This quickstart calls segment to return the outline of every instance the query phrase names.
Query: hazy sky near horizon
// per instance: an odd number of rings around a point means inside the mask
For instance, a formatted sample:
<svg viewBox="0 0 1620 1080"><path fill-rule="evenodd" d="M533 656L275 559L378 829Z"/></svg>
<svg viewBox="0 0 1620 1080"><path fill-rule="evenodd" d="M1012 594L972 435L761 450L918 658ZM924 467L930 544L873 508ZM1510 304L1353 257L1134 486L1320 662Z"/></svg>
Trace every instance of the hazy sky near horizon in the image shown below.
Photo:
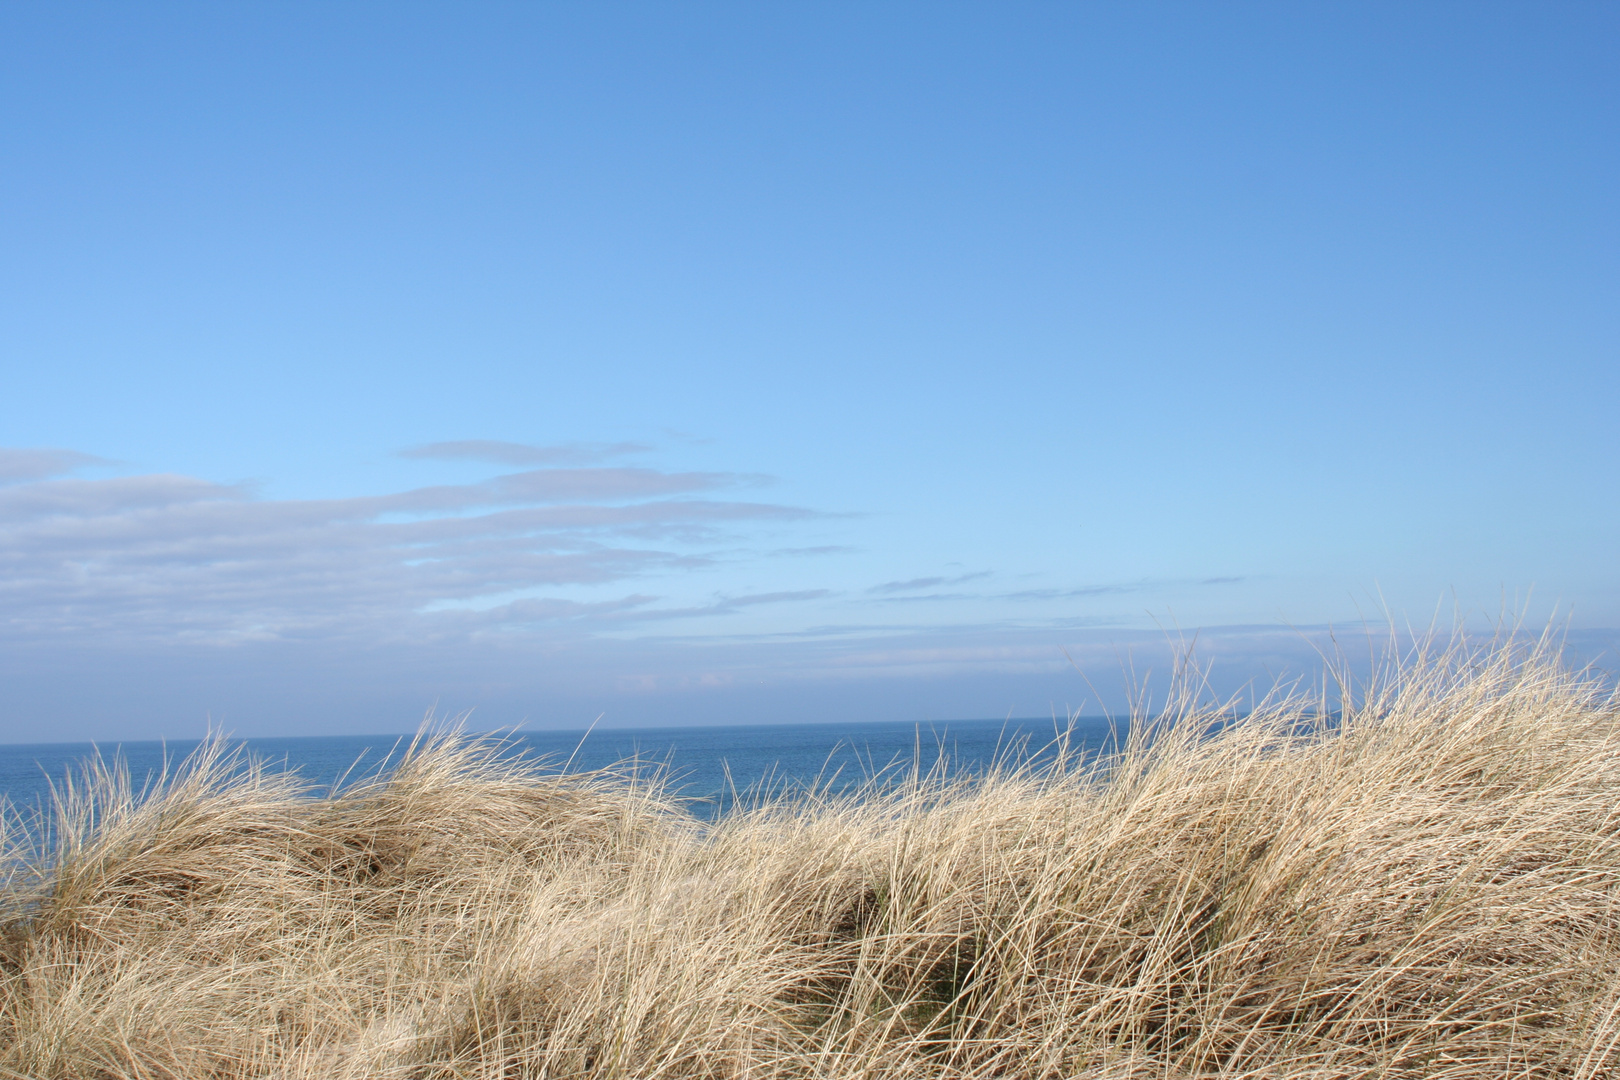
<svg viewBox="0 0 1620 1080"><path fill-rule="evenodd" d="M534 726L1017 715L1109 706L1185 631L1231 688L1309 669L1327 628L1561 614L1590 657L1620 640L1620 423L1620 7L1596 4L138 5L13 3L0 13L0 741L196 735L207 720L254 735L409 729L428 707Z"/></svg>

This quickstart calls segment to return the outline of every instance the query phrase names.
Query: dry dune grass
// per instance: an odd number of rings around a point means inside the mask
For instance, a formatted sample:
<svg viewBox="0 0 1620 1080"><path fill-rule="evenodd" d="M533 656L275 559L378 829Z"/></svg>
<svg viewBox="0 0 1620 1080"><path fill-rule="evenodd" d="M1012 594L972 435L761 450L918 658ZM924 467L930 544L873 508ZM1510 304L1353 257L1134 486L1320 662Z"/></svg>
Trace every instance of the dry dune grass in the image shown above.
<svg viewBox="0 0 1620 1080"><path fill-rule="evenodd" d="M53 1078L854 1077L1606 1077L1620 1074L1620 709L1594 682L1560 669L1549 653L1496 647L1407 662L1331 724L1315 724L1310 701L1277 699L1237 724L1190 702L1109 760L1003 772L970 782L919 776L854 797L799 796L700 824L652 784L614 775L563 776L503 758L491 745L450 737L420 741L390 775L324 799L209 747L143 799L112 768L92 772L60 797L50 843L35 851L14 821L7 830L13 874L0 905L0 1076Z"/></svg>

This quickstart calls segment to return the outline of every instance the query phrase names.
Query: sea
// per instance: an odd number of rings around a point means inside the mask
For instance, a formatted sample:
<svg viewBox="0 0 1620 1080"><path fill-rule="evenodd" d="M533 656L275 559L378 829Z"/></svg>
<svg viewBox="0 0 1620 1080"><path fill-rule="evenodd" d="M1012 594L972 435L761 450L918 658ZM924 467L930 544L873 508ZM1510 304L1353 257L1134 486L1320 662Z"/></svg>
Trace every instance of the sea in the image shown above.
<svg viewBox="0 0 1620 1080"><path fill-rule="evenodd" d="M1125 729L1106 717L1070 719L969 720L923 724L900 722L717 726L516 733L501 735L503 754L524 756L545 770L579 772L607 769L662 775L668 788L698 817L712 818L736 807L809 789L838 794L867 783L898 779L914 768L957 776L980 773L994 766L1039 766L1051 761L1065 742L1071 754L1090 755L1116 744ZM47 743L0 745L0 796L25 816L51 802L52 790L97 755L126 767L137 792L158 782L200 746L198 740L107 743ZM411 736L336 736L231 739L272 771L295 770L320 795L341 791L344 785L385 772L411 742Z"/></svg>

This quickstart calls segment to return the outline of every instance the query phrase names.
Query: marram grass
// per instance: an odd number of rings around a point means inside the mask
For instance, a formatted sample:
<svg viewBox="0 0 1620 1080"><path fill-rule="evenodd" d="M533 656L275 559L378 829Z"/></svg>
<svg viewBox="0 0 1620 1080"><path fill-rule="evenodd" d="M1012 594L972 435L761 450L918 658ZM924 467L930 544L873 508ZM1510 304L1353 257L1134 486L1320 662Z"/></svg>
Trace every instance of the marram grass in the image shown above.
<svg viewBox="0 0 1620 1080"><path fill-rule="evenodd" d="M1620 710L1595 682L1561 669L1548 653L1497 648L1419 660L1396 669L1327 725L1310 701L1277 698L1236 724L1190 702L1113 756L956 781L938 774L871 788L859 797L799 795L701 824L649 782L607 774L565 776L503 757L492 744L455 737L419 740L391 774L325 799L207 745L156 791L135 794L115 768L93 769L59 792L48 834L8 822L0 910L0 1076L39 1078L402 1078L631 1077L864 1078L915 1077L1596 1078L1620 1075Z"/></svg>

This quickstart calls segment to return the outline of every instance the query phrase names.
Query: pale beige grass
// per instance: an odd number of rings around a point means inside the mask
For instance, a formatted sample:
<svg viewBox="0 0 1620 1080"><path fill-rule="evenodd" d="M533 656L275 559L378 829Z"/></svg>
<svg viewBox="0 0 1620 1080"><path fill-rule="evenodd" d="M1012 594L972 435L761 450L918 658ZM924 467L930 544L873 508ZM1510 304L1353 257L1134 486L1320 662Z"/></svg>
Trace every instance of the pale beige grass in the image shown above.
<svg viewBox="0 0 1620 1080"><path fill-rule="evenodd" d="M1620 1072L1620 711L1595 681L1563 670L1547 650L1457 648L1393 668L1334 724L1316 722L1320 702L1280 695L1240 722L1185 695L1159 724L1138 726L1120 754L957 781L938 774L876 784L856 796L796 795L700 824L644 776L564 775L504 757L494 744L450 736L420 740L391 773L327 799L210 746L143 798L115 768L96 768L60 794L50 843L33 851L19 822L5 826L11 876L0 899L0 1076L49 1078L856 1077L1607 1077Z"/></svg>

